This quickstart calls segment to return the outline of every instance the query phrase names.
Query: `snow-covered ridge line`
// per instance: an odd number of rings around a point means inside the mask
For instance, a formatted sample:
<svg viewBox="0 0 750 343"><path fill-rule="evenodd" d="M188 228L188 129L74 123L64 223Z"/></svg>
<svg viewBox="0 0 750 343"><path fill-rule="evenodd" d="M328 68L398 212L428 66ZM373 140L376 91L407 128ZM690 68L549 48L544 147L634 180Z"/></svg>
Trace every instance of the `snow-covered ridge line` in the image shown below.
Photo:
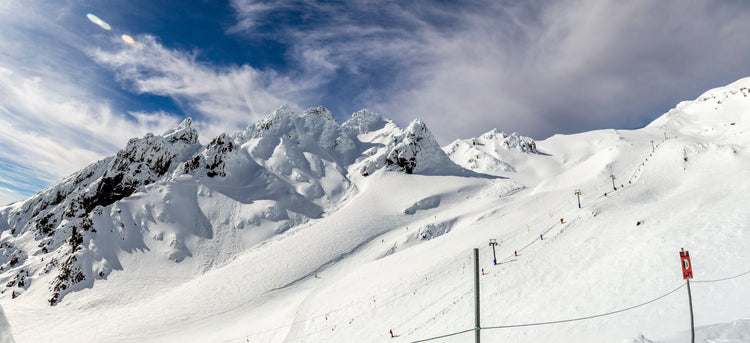
<svg viewBox="0 0 750 343"><path fill-rule="evenodd" d="M494 175L506 175L506 173L514 173L516 170L512 162L518 158L523 158L522 154L538 154L539 152L535 141L531 138L520 135L514 132L509 135L494 129L478 137L464 140L456 140L450 144L443 148L450 158L465 168L482 172Z"/></svg>
<svg viewBox="0 0 750 343"><path fill-rule="evenodd" d="M288 106L282 106L265 118L232 135L220 134L203 147L198 142L198 135L189 118L161 135L147 134L143 137L131 139L116 155L93 164L24 201L0 209L0 228L4 234L0 240L4 251L0 264L0 281L12 298L21 296L34 285L47 282L50 291L49 304L55 305L68 293L93 286L96 280L106 279L111 272L123 268L117 255L123 251L163 245L164 256L176 262L192 257L199 241L212 238L221 218L215 223L204 213L211 212L201 199L221 194L236 204L266 204L252 209L236 218L238 227L266 227L264 234L254 234L252 245L308 220L320 218L325 210L338 208L337 203L355 189L351 179L370 175L382 169L407 173L456 174L463 170L447 157L423 122L417 119L404 130L381 116L368 110L356 111L348 121L338 124L330 111L321 106L309 109L297 116ZM144 209L125 209L135 193L142 197L156 190L174 192L174 187L183 188L183 199L195 199L177 207L153 202ZM198 212L198 223L187 223L158 211L188 211ZM186 180L194 180L200 187L186 186ZM201 191L207 187L211 192Z"/></svg>

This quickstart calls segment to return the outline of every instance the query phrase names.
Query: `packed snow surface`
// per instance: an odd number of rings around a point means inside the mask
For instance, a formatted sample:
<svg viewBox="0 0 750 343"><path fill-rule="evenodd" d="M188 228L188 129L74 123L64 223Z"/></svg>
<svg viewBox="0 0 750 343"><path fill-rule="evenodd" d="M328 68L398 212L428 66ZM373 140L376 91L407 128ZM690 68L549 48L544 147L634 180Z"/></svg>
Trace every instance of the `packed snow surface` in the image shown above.
<svg viewBox="0 0 750 343"><path fill-rule="evenodd" d="M10 332L21 342L410 342L446 335L434 342L467 342L474 336L474 248L479 248L482 340L494 342L684 342L691 336L688 297L678 252L689 250L695 279L690 283L697 342L750 342L750 211L746 208L750 197L750 79L743 79L680 104L644 128L636 130L604 130L556 136L541 141L493 130L479 137L457 141L441 148L420 119L403 129L387 119L364 109L339 126L325 107L313 108L298 116L284 107L238 134L218 136L201 146L189 120L163 135L135 139L116 156L100 161L28 200L0 208L0 280L6 287L0 297L9 326L0 317L0 341ZM497 239L494 253L488 239Z"/></svg>

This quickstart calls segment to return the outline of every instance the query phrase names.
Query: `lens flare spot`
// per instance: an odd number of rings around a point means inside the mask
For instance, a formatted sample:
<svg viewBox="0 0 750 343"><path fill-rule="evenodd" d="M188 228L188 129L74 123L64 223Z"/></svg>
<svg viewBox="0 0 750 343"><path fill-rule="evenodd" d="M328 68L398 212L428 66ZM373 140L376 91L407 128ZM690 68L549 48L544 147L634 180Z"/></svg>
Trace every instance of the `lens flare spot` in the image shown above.
<svg viewBox="0 0 750 343"><path fill-rule="evenodd" d="M122 39L127 43L132 45L136 45L136 43L134 39L131 36L127 35L122 35Z"/></svg>
<svg viewBox="0 0 750 343"><path fill-rule="evenodd" d="M123 41L139 49L143 49L143 45L140 43L135 41L131 36L123 34L122 37Z"/></svg>
<svg viewBox="0 0 750 343"><path fill-rule="evenodd" d="M102 28L106 30L111 30L111 26L106 22L100 19L100 18L93 14L89 13L86 14L86 15L88 19Z"/></svg>

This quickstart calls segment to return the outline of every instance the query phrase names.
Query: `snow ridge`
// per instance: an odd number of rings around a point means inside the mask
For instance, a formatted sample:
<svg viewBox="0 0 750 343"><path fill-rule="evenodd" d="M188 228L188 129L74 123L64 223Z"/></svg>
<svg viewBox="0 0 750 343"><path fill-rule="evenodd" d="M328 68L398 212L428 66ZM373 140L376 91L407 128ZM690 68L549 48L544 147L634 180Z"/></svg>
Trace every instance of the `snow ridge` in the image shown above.
<svg viewBox="0 0 750 343"><path fill-rule="evenodd" d="M539 154L535 141L531 138L522 136L515 132L509 135L495 129L494 129L478 137L464 140L456 140L444 148L449 157L463 167L469 169L493 175L504 175L507 173L514 173L516 170L512 162L517 159L524 159L524 154Z"/></svg>
<svg viewBox="0 0 750 343"><path fill-rule="evenodd" d="M197 144L197 132L192 128L190 119L186 119L174 130L167 132L164 137L148 134L141 138L133 138L114 156L95 163L25 201L0 211L10 233L0 244L5 244L12 253L2 276L3 282L13 297L21 296L37 278L47 280L50 290L49 304L56 304L62 296L74 290L91 287L95 278L104 278L111 271L112 257L105 257L114 252L103 252L96 248L97 232L93 219L107 207L134 194L138 189L163 178L176 168L182 158L191 154ZM31 255L35 258L20 258Z"/></svg>
<svg viewBox="0 0 750 343"><path fill-rule="evenodd" d="M462 170L449 159L421 120L415 120L403 131L392 122L368 110L357 111L346 123L339 125L330 111L322 106L308 109L299 117L287 106L282 106L262 120L233 135L221 134L202 147L190 117L162 135L148 134L141 138L133 138L114 156L95 163L25 201L0 209L0 228L9 233L0 240L0 281L13 298L23 295L32 284L47 283L50 292L49 305L55 305L69 292L93 287L96 279L106 279L112 271L123 268L117 252L145 249L158 251L173 262L182 262L189 258L207 259L194 253L209 240L222 247L228 244L238 253L247 247L231 243L229 238L215 239L216 228L226 225L226 220L203 199L221 197L226 206L241 209L231 222L238 229L257 226L257 231L239 233L250 246L337 208L339 202L354 191L350 169L358 176L371 174L380 169L408 173L424 173L457 172ZM138 193L143 207L133 207L131 197ZM169 213L185 213L191 221Z"/></svg>

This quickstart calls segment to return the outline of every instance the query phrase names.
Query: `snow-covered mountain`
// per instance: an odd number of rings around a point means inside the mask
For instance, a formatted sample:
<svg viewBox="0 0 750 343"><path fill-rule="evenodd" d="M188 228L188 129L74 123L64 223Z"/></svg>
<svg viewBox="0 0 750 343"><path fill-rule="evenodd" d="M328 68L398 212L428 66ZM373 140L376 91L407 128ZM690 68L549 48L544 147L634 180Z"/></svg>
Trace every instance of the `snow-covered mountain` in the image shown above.
<svg viewBox="0 0 750 343"><path fill-rule="evenodd" d="M177 263L191 257L202 243L214 246L207 256L195 256L208 265L221 264L227 261L221 254L235 255L293 227L332 212L354 188L348 168L364 176L383 168L407 173L456 172L460 170L442 151L424 123L416 119L406 130L400 130L394 123L366 110L355 113L349 121L340 126L325 107L311 108L299 117L285 105L263 120L232 136L221 134L202 147L189 117L174 129L158 136L151 134L132 140L117 155L96 163L26 200L0 210L1 229L10 233L3 241L0 282L14 299L37 283L48 283L50 292L49 304L55 305L65 294L93 286L97 280L103 280L114 270L123 270L118 254L140 250L147 254L159 253ZM215 235L218 229L230 232L226 240Z"/></svg>
<svg viewBox="0 0 750 343"><path fill-rule="evenodd" d="M526 159L526 154L538 154L535 141L528 137L520 136L517 132L507 135L503 132L494 129L478 137L465 140L456 140L444 149L451 159L468 169L476 170L495 175L511 175L516 171L513 164L520 160Z"/></svg>
<svg viewBox="0 0 750 343"><path fill-rule="evenodd" d="M733 276L749 271L750 254L745 247L750 230L750 212L746 210L749 171L750 79L743 79L681 104L640 130L602 130L570 135L557 135L542 141L492 130L479 137L455 141L442 149L422 121L417 119L404 128L365 109L340 125L325 107L311 108L298 116L285 106L241 132L218 135L202 146L189 118L165 134L132 139L121 151L74 174L30 198L0 209L0 300L18 341L377 342L390 339L389 329L399 336L392 341L407 342L473 329L472 248L481 247L482 337L490 341L539 342L599 342L603 341L682 342L690 326L677 252L683 247L691 252L697 282ZM699 338L741 342L748 334L750 276L693 284L693 298ZM628 308L663 295L657 302L606 316L551 325L510 328L498 326L576 318ZM497 239L497 266L487 239ZM440 341L467 341L469 331Z"/></svg>

